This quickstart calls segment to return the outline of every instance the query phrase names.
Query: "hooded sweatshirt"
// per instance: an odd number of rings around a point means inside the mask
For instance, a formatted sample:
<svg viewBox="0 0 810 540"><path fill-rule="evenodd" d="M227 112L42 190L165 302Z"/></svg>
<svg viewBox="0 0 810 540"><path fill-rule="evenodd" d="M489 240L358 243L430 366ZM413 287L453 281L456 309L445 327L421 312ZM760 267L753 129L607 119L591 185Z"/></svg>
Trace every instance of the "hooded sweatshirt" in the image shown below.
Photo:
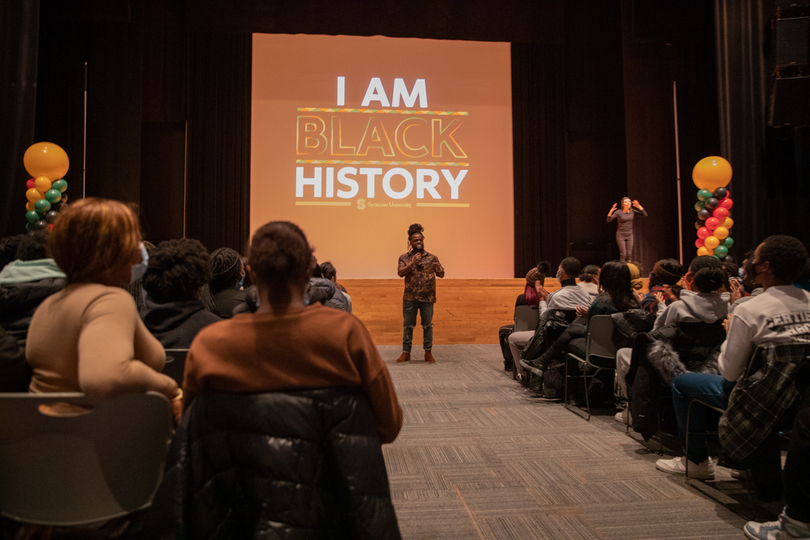
<svg viewBox="0 0 810 540"><path fill-rule="evenodd" d="M164 303L155 303L148 295L144 306L140 312L141 318L149 331L166 349L188 349L197 333L203 328L208 325L222 320L219 316L207 310L201 300L189 300Z"/></svg>
<svg viewBox="0 0 810 540"><path fill-rule="evenodd" d="M30 322L36 308L49 296L63 289L66 285L66 276L58 267L53 259L48 258L26 261L16 260L6 265L0 272L0 325L24 347Z"/></svg>
<svg viewBox="0 0 810 540"><path fill-rule="evenodd" d="M728 293L701 293L685 289L680 292L680 300L660 309L654 325L654 330L669 324L683 322L702 322L711 324L726 317L728 313Z"/></svg>

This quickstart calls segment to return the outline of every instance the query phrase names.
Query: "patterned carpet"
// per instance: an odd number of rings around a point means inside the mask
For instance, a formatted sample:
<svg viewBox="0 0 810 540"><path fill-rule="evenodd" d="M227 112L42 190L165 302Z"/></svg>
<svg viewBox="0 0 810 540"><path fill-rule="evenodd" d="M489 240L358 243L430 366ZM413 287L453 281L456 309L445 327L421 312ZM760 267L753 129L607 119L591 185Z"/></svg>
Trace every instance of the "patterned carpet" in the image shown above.
<svg viewBox="0 0 810 540"><path fill-rule="evenodd" d="M744 519L695 489L686 486L683 479L656 471L654 464L658 456L624 433L624 428L609 415L596 416L588 422L555 403L543 403L505 374L499 345L450 345L434 347L435 365L423 363L421 349L414 348L414 359L406 365L393 362L402 350L396 346L380 346L381 354L388 364L405 414L405 424L396 442L384 448L394 503L404 539L617 539L742 538ZM732 482L726 469L718 469L717 481L739 491L739 482Z"/></svg>

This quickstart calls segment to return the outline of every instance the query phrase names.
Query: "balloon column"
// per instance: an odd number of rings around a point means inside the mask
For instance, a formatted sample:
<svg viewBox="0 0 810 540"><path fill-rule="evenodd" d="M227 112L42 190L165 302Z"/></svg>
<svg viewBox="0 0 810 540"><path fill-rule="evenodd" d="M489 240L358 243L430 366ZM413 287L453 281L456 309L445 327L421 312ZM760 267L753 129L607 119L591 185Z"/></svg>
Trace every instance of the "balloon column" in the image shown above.
<svg viewBox="0 0 810 540"><path fill-rule="evenodd" d="M693 181L699 190L697 194L698 201L695 205L698 219L695 224L697 231L697 238L695 242L698 256L707 255L713 255L718 258L725 258L734 242L730 235L729 229L733 226L734 222L730 216L730 211L733 205L729 190L726 188L732 176L732 169L728 161L721 157L711 156L702 159L696 164L693 170Z"/></svg>
<svg viewBox="0 0 810 540"><path fill-rule="evenodd" d="M69 167L69 160L65 151L56 144L48 142L40 142L34 144L27 149L24 155L24 165L27 171L32 177L27 182L26 196L28 200L26 207L26 231L36 231L51 228L59 213L67 204L67 183L63 178Z"/></svg>

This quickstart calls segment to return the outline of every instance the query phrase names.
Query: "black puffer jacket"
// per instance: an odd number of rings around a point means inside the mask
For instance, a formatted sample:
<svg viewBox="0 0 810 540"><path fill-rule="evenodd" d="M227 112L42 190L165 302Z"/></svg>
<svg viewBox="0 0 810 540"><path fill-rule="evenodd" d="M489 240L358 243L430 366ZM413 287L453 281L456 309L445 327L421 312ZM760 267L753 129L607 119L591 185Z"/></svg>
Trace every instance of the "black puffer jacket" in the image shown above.
<svg viewBox="0 0 810 540"><path fill-rule="evenodd" d="M66 280L62 278L46 278L37 281L5 284L0 289L0 327L4 328L8 334L14 337L24 348L28 330L34 311L47 297L63 289L66 285Z"/></svg>
<svg viewBox="0 0 810 540"><path fill-rule="evenodd" d="M331 388L296 392L252 394L208 392L198 395L185 415L170 446L164 480L154 500L147 522L145 538L204 540L209 539L399 539L400 535L390 496L387 474L371 406L362 390L354 388Z"/></svg>

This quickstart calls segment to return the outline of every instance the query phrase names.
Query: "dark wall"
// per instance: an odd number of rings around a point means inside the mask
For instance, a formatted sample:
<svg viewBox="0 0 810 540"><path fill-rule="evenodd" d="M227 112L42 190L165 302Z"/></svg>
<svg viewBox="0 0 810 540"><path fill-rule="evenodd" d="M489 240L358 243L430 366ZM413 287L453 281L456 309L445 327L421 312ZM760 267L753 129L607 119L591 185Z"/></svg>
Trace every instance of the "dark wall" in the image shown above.
<svg viewBox="0 0 810 540"><path fill-rule="evenodd" d="M249 236L250 32L271 32L406 36L445 39L503 40L512 42L515 203L515 274L521 275L542 257L556 264L568 252L599 263L615 251L613 224L604 223L609 206L625 193L640 200L652 215L638 224L637 254L649 271L652 260L678 254L674 178L674 136L672 132L671 79L678 78L681 107L682 163L717 152L716 95L711 2L690 3L689 9L666 2L653 2L655 9L641 8L651 3L627 0L619 4L600 0L491 2L476 0L462 4L429 1L413 2L286 3L245 0L224 4L207 0L139 0L81 1L42 0L39 82L36 139L62 143L72 159L69 195L80 196L84 62L88 63L87 194L139 202L146 236L154 241L185 235L201 239L210 249L226 245L242 251ZM669 22L675 15L688 40L667 42L680 34Z"/></svg>

